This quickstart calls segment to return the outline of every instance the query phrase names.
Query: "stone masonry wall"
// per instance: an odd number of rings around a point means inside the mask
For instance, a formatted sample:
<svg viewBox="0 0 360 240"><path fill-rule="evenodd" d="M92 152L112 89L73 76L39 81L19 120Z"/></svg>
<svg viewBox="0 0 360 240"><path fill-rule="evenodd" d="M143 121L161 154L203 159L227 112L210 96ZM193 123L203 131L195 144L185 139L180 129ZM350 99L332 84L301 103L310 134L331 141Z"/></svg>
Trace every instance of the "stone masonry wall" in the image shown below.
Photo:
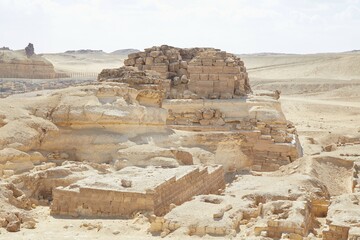
<svg viewBox="0 0 360 240"><path fill-rule="evenodd" d="M0 77L7 78L28 78L51 79L56 77L56 72L55 74L54 68L49 62L49 64L39 61L25 62L15 61L12 63L5 63L0 61Z"/></svg>
<svg viewBox="0 0 360 240"><path fill-rule="evenodd" d="M194 48L184 49L161 45L163 46L149 48L142 52L129 54L128 59L124 60L124 65L136 67L140 70L152 70L158 72L164 79L164 86L167 98L176 99L183 99L210 98L214 99L223 98L232 98L238 96L244 96L251 92L248 76L244 64L239 58L232 54L212 48Z"/></svg>
<svg viewBox="0 0 360 240"><path fill-rule="evenodd" d="M218 189L222 189L225 187L224 176L224 171L222 167L218 167L213 172L209 173L207 168L201 169L202 170L197 169L179 179L172 178L170 181L163 184L159 186L155 189L155 206L154 213L157 215L164 215L170 210L169 207L171 203L179 205L186 201L190 200L193 196L197 195L214 193L218 193Z"/></svg>
<svg viewBox="0 0 360 240"><path fill-rule="evenodd" d="M219 99L217 98L228 99L237 96L244 96L251 92L248 75L244 66L244 62L234 55L227 53L224 51L218 51L208 51L200 52L196 57L189 62L188 69L190 79L189 86L189 90L201 97L213 99Z"/></svg>
<svg viewBox="0 0 360 240"><path fill-rule="evenodd" d="M217 193L219 189L225 188L224 171L221 166L217 166L212 172L207 167L200 170L198 168L182 177L177 180L174 176L158 186L154 189L150 189L143 192L118 191L95 188L79 188L73 189L60 187L53 190L53 201L51 207L51 214L56 215L84 216L91 217L95 216L100 217L131 217L133 213L140 211L151 211L158 215L162 215L168 212L171 203L180 204L190 199L195 195L211 193Z"/></svg>

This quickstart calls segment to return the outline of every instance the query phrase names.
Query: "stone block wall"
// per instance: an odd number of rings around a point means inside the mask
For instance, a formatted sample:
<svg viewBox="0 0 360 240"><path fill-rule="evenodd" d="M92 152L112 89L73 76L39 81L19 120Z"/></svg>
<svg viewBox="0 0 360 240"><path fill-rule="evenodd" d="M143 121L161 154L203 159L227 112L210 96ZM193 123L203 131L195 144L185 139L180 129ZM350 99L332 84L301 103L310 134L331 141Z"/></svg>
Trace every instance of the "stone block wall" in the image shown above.
<svg viewBox="0 0 360 240"><path fill-rule="evenodd" d="M50 79L57 77L52 64L39 61L26 62L22 62L18 61L20 62L6 63L1 63L0 61L0 77L7 78L19 78Z"/></svg>
<svg viewBox="0 0 360 240"><path fill-rule="evenodd" d="M175 177L170 178L153 189L148 189L142 192L134 192L123 190L112 190L88 187L81 187L72 189L71 187L60 187L53 190L53 201L51 205L51 214L56 215L84 216L89 217L131 217L133 213L140 211L151 211L158 215L162 215L168 212L171 203L180 204L190 199L195 195L213 193L217 193L219 189L225 188L224 171L221 166L217 166L212 169L206 167L202 169L197 168L193 171L185 175L178 179Z"/></svg>
<svg viewBox="0 0 360 240"><path fill-rule="evenodd" d="M234 55L212 48L193 48L185 49L177 48L165 45L149 48L143 52L133 53L128 55L128 59L124 60L124 65L136 67L140 70L152 70L158 72L162 78L171 80L164 83L167 94L167 98L178 99L182 99L211 98L215 99L222 98L232 98L238 96L244 96L251 92L249 81L244 62Z"/></svg>
<svg viewBox="0 0 360 240"><path fill-rule="evenodd" d="M155 188L155 192L156 192L154 201L155 205L154 213L157 215L164 215L170 210L169 207L171 203L179 205L186 201L190 200L192 196L203 194L218 193L218 189L224 189L225 185L224 178L224 171L222 167L218 167L209 173L207 167L202 169L196 169L190 173L184 176L179 179L172 178L167 182Z"/></svg>
<svg viewBox="0 0 360 240"><path fill-rule="evenodd" d="M323 231L323 239L326 240L346 240L348 239L349 231L350 227L331 224L328 229Z"/></svg>
<svg viewBox="0 0 360 240"><path fill-rule="evenodd" d="M104 189L88 188L81 188L75 190L60 188L53 189L53 201L51 205L51 214L56 215L82 216L89 217L95 216L100 217L130 217L132 213L140 210L151 211L154 207L153 193L147 193L127 192L113 191Z"/></svg>
<svg viewBox="0 0 360 240"><path fill-rule="evenodd" d="M248 75L244 66L244 62L234 55L221 51L210 50L208 51L200 52L196 57L189 62L188 69L190 79L189 86L189 90L201 97L215 99L221 98L222 99L227 99L232 98L235 96L244 96L251 92Z"/></svg>

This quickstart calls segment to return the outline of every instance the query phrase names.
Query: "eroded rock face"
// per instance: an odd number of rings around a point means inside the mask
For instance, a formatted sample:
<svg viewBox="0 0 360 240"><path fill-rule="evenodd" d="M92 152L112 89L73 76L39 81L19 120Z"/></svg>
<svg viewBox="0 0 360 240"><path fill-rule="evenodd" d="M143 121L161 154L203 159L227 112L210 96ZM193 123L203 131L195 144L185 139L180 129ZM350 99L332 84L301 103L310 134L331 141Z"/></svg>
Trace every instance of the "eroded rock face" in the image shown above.
<svg viewBox="0 0 360 240"><path fill-rule="evenodd" d="M19 105L18 110L11 108L10 98L4 101L4 112L0 112L2 126L0 130L0 147L22 151L26 154L37 152L37 156L22 162L23 171L42 161L41 156L50 156L55 152L62 152L68 156L50 160L59 161L71 160L110 163L121 159L119 152L130 151L134 145L147 144L166 149L158 157L163 157L150 160L161 164L167 162L171 167L177 164L163 158L177 158L164 152L177 151L184 146L191 155L198 147L209 153L211 157L207 159L193 155L194 163L220 163L224 165L226 172L249 168L260 171L272 171L295 160L302 154L295 128L285 119L277 96L262 95L258 96L251 94L243 62L234 55L215 49L181 49L165 46L138 53L130 54L129 58L135 61L137 67L123 67L119 69L104 70L98 77L101 84L76 87L63 90L58 90L47 96L34 97L29 101ZM226 77L231 87L224 92L231 95L228 99L220 96L215 98L191 91L191 84L197 88L198 82L191 77L196 68ZM180 84L186 84L185 88L194 99L185 99L179 95L175 94L176 99L168 99L175 78L165 78L162 71L152 69L153 65L146 65L146 60L156 62L169 67L178 64L180 70L176 72ZM7 170L22 171L11 159L3 159L2 164L7 164L3 171ZM127 160L129 165L146 164L142 158L142 164L134 156ZM208 78L200 81L223 81ZM180 69L189 69L184 75ZM218 88L214 87L210 90L213 92ZM224 73L218 73L220 67ZM210 73L199 73L209 76ZM238 89L242 94L235 93ZM241 95L241 98L233 98Z"/></svg>
<svg viewBox="0 0 360 240"><path fill-rule="evenodd" d="M53 65L48 61L44 58L40 56L35 54L33 48L30 44L25 50L11 51L13 50L1 50L0 59L0 77L7 78L23 78L48 79L55 78L56 74Z"/></svg>

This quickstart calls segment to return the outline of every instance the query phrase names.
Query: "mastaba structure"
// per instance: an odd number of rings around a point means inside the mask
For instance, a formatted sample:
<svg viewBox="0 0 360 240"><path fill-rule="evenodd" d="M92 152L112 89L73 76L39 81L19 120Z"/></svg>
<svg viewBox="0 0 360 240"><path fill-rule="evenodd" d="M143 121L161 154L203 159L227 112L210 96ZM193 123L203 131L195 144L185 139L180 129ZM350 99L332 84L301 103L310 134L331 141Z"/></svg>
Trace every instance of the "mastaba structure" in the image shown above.
<svg viewBox="0 0 360 240"><path fill-rule="evenodd" d="M216 154L217 162L233 170L246 167L261 171L271 171L276 170L282 165L288 164L302 155L302 151L297 136L296 129L283 115L279 100L279 92L264 92L256 94L252 93L247 72L243 61L235 55L214 48L200 48L182 49L165 45L158 47L147 48L144 52L132 53L124 62L125 66L119 69L103 70L98 77L99 81L108 81L126 83L132 86L136 86L141 91L136 99L143 105L159 107L167 110L165 125L170 128L189 132L183 139L186 144L200 144Z"/></svg>

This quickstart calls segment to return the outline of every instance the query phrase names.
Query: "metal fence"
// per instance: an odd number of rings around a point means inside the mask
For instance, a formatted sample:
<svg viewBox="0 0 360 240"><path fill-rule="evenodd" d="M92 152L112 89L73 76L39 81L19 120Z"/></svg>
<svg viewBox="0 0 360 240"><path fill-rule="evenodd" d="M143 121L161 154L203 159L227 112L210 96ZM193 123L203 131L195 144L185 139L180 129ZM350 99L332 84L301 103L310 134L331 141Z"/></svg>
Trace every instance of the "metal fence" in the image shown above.
<svg viewBox="0 0 360 240"><path fill-rule="evenodd" d="M51 89L59 89L66 88L71 86L75 86L91 84L97 82L97 77L98 73L80 72L73 72L75 73L58 74L49 78L45 78L45 74L42 78L22 78L15 75L11 76L1 76L0 72L0 98L3 98L13 94L37 91Z"/></svg>
<svg viewBox="0 0 360 240"><path fill-rule="evenodd" d="M60 73L41 73L25 74L17 72L9 74L7 73L1 73L1 70L0 73L0 79L51 79L68 78L72 79L77 78L97 78L97 77L99 73L97 72L80 72Z"/></svg>

